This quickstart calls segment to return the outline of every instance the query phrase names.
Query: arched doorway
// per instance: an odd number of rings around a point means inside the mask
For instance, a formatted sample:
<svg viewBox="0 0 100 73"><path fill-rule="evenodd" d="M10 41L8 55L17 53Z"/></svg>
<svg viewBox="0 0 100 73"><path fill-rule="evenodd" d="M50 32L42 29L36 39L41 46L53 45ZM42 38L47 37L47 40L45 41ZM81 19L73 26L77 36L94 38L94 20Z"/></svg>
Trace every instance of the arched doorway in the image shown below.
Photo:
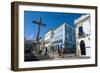
<svg viewBox="0 0 100 73"><path fill-rule="evenodd" d="M80 43L81 55L86 55L86 52L85 43L82 39L80 42Z"/></svg>

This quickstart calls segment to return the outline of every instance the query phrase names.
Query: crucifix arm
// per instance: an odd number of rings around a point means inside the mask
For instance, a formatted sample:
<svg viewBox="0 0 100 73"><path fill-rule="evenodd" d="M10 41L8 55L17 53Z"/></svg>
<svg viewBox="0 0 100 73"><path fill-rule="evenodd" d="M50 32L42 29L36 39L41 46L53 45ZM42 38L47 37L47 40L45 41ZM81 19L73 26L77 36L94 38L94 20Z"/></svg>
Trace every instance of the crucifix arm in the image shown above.
<svg viewBox="0 0 100 73"><path fill-rule="evenodd" d="M44 26L45 28L46 26L47 25L40 22L36 21L32 21L33 23Z"/></svg>

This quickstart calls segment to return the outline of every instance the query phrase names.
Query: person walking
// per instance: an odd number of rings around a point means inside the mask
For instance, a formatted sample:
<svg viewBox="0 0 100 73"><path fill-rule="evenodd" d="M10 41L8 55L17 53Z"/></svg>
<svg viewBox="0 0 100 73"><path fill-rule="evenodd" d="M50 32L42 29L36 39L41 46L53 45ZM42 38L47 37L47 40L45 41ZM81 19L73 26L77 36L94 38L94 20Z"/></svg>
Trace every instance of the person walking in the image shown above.
<svg viewBox="0 0 100 73"><path fill-rule="evenodd" d="M46 46L45 51L45 55L47 55L48 50Z"/></svg>

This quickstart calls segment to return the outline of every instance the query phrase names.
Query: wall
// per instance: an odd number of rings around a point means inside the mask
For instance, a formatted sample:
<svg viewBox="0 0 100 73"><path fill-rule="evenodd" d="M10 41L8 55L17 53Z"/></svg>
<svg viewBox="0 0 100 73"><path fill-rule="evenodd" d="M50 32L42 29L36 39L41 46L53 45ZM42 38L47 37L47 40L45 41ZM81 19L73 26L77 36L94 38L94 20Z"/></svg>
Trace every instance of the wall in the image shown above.
<svg viewBox="0 0 100 73"><path fill-rule="evenodd" d="M10 9L11 7L10 3L15 0L0 0L0 73L14 73L14 72L10 70L10 60L11 56L10 58L11 50L11 37L10 39L11 35L11 13ZM97 67L93 67L79 68L75 68L71 69L73 68L66 69L62 69L48 70L32 71L21 72L24 73L53 73L55 72L64 73L68 72L66 73L81 73L79 72L84 73L99 73L100 71L100 62L99 62L99 66ZM94 5L99 7L98 9L100 9L100 5L99 6L100 0L19 0L22 1L27 1L38 2L53 3L69 4L73 4L88 5ZM98 51L100 52L100 44L98 47ZM100 14L98 14L98 21L100 18ZM100 38L98 38L98 43L100 43ZM100 37L100 33L99 32L98 37ZM100 56L98 60L99 61L100 61ZM97 13L100 13L100 10L98 10L99 12ZM98 27L99 29L100 25L98 25ZM99 20L98 24L100 23L100 22ZM97 30L100 31L100 29ZM99 56L100 54L100 53L98 54Z"/></svg>
<svg viewBox="0 0 100 73"><path fill-rule="evenodd" d="M91 46L90 46L90 43L91 42L89 38L90 38L90 36L81 37L81 38L79 38L80 36L79 36L79 29L81 27L83 28L83 33L84 33L84 35L91 34L91 31L90 30L92 29L87 27L91 27L91 24L90 24L90 16L88 15L87 17L86 16L81 17L81 19L79 18L79 20L76 20L78 22L76 23L77 27L76 27L76 32L77 33L76 36L77 36L77 39L76 39L77 43L79 43L79 44L77 44L77 51L79 48L78 47L80 47L80 42L83 40L85 44L85 46L86 47L85 50L86 50L86 56L91 56L91 52L90 51L91 51ZM79 21L83 19L83 21ZM81 48L80 48L80 52L81 52ZM83 18L84 18L84 19ZM89 37L89 38L88 38ZM81 54L81 53L80 53Z"/></svg>

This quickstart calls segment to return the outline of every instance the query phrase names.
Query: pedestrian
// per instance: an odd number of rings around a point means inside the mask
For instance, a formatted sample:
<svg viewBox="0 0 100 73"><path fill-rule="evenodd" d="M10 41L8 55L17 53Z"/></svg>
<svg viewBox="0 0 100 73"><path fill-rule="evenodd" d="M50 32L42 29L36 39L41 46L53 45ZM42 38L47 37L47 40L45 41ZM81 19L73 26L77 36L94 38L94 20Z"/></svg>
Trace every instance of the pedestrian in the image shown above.
<svg viewBox="0 0 100 73"><path fill-rule="evenodd" d="M58 47L58 56L61 56L61 51Z"/></svg>
<svg viewBox="0 0 100 73"><path fill-rule="evenodd" d="M47 51L47 46L45 49L45 55L47 55L48 49Z"/></svg>

